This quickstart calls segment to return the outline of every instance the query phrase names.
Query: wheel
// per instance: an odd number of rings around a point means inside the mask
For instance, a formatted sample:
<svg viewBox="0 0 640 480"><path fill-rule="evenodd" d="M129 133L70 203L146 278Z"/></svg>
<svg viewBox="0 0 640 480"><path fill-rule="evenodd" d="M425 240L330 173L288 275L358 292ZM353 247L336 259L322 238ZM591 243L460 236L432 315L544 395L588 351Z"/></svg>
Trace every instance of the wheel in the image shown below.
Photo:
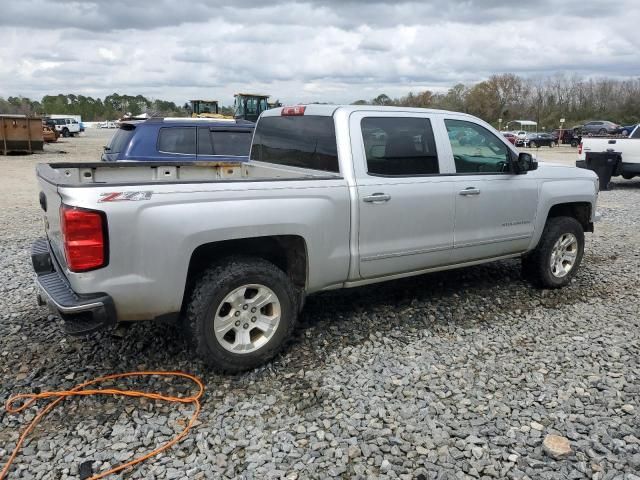
<svg viewBox="0 0 640 480"><path fill-rule="evenodd" d="M546 288L557 288L567 285L576 273L581 262L584 252L584 231L581 225L574 217L552 217L547 220L541 237L537 246L530 254L522 259L523 275L539 286Z"/></svg>
<svg viewBox="0 0 640 480"><path fill-rule="evenodd" d="M535 141L531 141L529 144L529 147L532 148L536 148L537 146L537 145Z"/></svg>
<svg viewBox="0 0 640 480"><path fill-rule="evenodd" d="M627 129L623 129L621 133L623 137L624 136L628 136L629 133Z"/></svg>
<svg viewBox="0 0 640 480"><path fill-rule="evenodd" d="M554 148L556 146L555 142L551 141L553 142L550 142L549 146L550 148Z"/></svg>
<svg viewBox="0 0 640 480"><path fill-rule="evenodd" d="M598 131L598 133L601 135L605 135L607 134L607 130L603 128Z"/></svg>
<svg viewBox="0 0 640 480"><path fill-rule="evenodd" d="M573 146L575 149L578 145L580 143L576 140L572 140L570 144L572 148Z"/></svg>
<svg viewBox="0 0 640 480"><path fill-rule="evenodd" d="M70 133L68 129L66 128L65 127L62 131L62 133L63 137L68 138L70 135Z"/></svg>
<svg viewBox="0 0 640 480"><path fill-rule="evenodd" d="M635 175L633 174L622 174L622 177L627 180L631 180L630 179L634 178Z"/></svg>
<svg viewBox="0 0 640 480"><path fill-rule="evenodd" d="M225 372L234 373L254 368L273 358L281 349L293 330L297 317L294 289L287 275L272 263L259 258L236 256L208 268L196 283L190 297L184 321L188 336L198 355L212 368Z"/></svg>

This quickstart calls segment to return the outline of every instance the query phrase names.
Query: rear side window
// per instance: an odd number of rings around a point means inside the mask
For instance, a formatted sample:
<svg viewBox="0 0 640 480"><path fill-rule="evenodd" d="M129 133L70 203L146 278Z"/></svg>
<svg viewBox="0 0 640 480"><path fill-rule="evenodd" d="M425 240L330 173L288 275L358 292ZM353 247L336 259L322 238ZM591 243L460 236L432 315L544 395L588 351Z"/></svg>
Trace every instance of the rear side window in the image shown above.
<svg viewBox="0 0 640 480"><path fill-rule="evenodd" d="M190 154L196 155L196 127L164 127L160 128L158 140L158 151L167 153Z"/></svg>
<svg viewBox="0 0 640 480"><path fill-rule="evenodd" d="M252 132L246 131L228 130L230 131L212 131L211 133L213 146L213 155L234 156L248 156L251 146Z"/></svg>
<svg viewBox="0 0 640 480"><path fill-rule="evenodd" d="M261 118L257 125L251 149L251 159L275 164L333 172L339 172L334 122L333 117L323 116L269 116Z"/></svg>
<svg viewBox="0 0 640 480"><path fill-rule="evenodd" d="M370 117L362 119L361 124L367 163L368 173L372 175L406 176L439 174L439 165L431 123L428 119L408 117L404 118L392 117Z"/></svg>
<svg viewBox="0 0 640 480"><path fill-rule="evenodd" d="M130 140L135 130L135 126L128 125L118 129L113 136L111 141L108 146L108 153L119 153L125 151Z"/></svg>
<svg viewBox="0 0 640 480"><path fill-rule="evenodd" d="M635 128L636 129L632 132L633 134L629 137L635 139L640 139L640 125Z"/></svg>

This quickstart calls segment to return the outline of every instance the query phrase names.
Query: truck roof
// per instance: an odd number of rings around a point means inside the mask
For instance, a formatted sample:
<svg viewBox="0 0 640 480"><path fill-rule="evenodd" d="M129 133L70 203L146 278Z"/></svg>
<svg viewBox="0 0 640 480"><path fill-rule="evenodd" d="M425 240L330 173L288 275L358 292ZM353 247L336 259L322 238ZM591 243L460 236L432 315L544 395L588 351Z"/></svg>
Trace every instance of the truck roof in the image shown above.
<svg viewBox="0 0 640 480"><path fill-rule="evenodd" d="M353 112L365 111L369 112L373 111L386 112L425 113L448 113L458 115L469 116L463 113L444 110L406 107L383 106L371 105L338 105L316 104L307 104L299 106L305 106L305 115L328 116L332 116L338 110L350 113ZM262 113L262 116L280 116L283 109L292 106L285 106L271 109Z"/></svg>

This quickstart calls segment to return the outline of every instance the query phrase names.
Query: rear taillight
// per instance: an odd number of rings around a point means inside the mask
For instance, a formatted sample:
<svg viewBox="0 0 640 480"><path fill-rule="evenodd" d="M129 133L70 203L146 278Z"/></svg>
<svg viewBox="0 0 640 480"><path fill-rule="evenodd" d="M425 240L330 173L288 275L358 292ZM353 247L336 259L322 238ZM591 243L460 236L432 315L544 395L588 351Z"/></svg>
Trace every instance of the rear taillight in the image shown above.
<svg viewBox="0 0 640 480"><path fill-rule="evenodd" d="M578 154L581 155L582 153L583 145L581 141L578 146Z"/></svg>
<svg viewBox="0 0 640 480"><path fill-rule="evenodd" d="M102 212L84 209L62 205L60 211L61 230L63 236L64 250L68 268L74 272L82 272L99 268L105 266L107 262L106 227L106 218Z"/></svg>
<svg viewBox="0 0 640 480"><path fill-rule="evenodd" d="M306 108L307 107L298 105L299 106L283 107L280 115L285 116L303 116Z"/></svg>

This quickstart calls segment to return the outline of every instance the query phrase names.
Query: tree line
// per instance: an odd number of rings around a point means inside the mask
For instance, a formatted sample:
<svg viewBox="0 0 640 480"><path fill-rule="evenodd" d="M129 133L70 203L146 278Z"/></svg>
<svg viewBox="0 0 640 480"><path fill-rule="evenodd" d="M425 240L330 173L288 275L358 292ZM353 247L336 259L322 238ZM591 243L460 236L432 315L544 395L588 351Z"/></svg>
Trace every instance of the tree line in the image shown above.
<svg viewBox="0 0 640 480"><path fill-rule="evenodd" d="M119 118L126 114L138 115L143 113L147 113L152 116L185 116L186 112L183 108L178 106L173 102L156 99L149 99L141 95L122 95L115 93L102 99L89 96L70 94L46 95L39 102L25 97L9 97L5 100L0 96L0 114L17 114L45 116L51 114L59 114L80 115L84 121L96 121L111 120Z"/></svg>
<svg viewBox="0 0 640 480"><path fill-rule="evenodd" d="M578 125L590 120L609 120L624 125L640 122L640 78L623 80L606 78L598 79L585 79L578 76L560 75L544 78L523 78L511 73L490 76L487 80L470 85L459 83L444 92L425 91L408 94L399 98L391 98L384 93L371 100L358 100L353 104L389 105L428 108L436 108L473 114L498 127L500 118L503 127L511 120L535 120L540 129L550 130L559 126L560 119L564 117L566 128ZM46 95L39 102L23 97L0 98L0 113L16 113L29 115L68 114L81 115L85 121L99 121L119 118L128 112L134 115L146 113L152 116L184 116L188 114L188 103L181 107L172 102L157 99L153 100L140 95L133 96L114 93L103 99L71 94ZM222 113L233 114L232 107L222 107Z"/></svg>
<svg viewBox="0 0 640 480"><path fill-rule="evenodd" d="M623 80L613 79L584 79L578 76L557 75L545 78L526 79L510 73L492 76L488 79L472 85L457 84L443 93L427 90L415 93L411 92L400 98L391 98L384 93L371 100L358 100L353 104L389 105L398 106L442 109L469 113L479 117L498 128L500 118L503 127L511 120L532 120L537 122L540 129L550 130L559 126L561 118L565 119L565 127L573 127L590 120L607 120L626 125L640 122L640 78Z"/></svg>

